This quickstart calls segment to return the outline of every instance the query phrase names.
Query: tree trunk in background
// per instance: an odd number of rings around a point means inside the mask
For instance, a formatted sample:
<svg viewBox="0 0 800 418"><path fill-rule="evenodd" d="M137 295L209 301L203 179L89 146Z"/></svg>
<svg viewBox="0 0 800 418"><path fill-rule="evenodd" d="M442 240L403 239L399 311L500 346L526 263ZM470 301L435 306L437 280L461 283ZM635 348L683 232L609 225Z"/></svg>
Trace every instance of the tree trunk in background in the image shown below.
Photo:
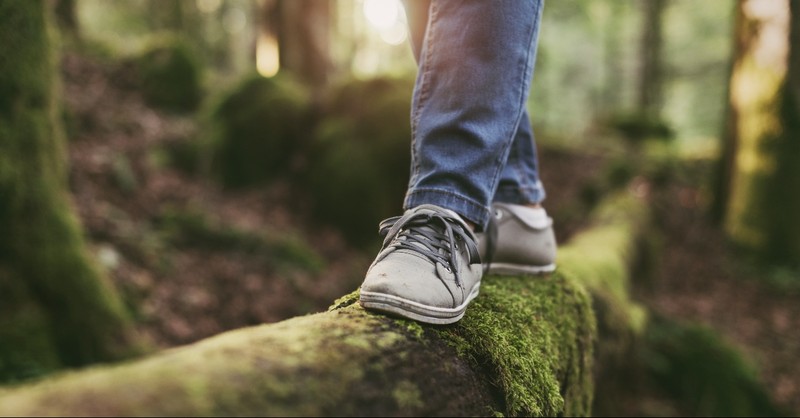
<svg viewBox="0 0 800 418"><path fill-rule="evenodd" d="M0 4L0 45L13 46L0 48L0 381L14 380L41 374L63 366L76 366L121 358L130 353L133 334L123 306L111 287L105 282L88 257L79 224L74 215L67 194L63 132L61 127L55 55L51 49L50 17L44 0L3 0Z"/></svg>
<svg viewBox="0 0 800 418"><path fill-rule="evenodd" d="M646 0L641 3L643 10L643 23L640 49L641 65L640 70L638 106L640 114L657 120L660 119L660 113L663 101L663 67L662 58L663 34L662 25L664 12L666 4L665 0Z"/></svg>
<svg viewBox="0 0 800 418"><path fill-rule="evenodd" d="M80 30L76 10L76 0L56 0L55 5L55 12L56 20L61 31L76 40L80 40Z"/></svg>
<svg viewBox="0 0 800 418"><path fill-rule="evenodd" d="M800 124L800 3L784 1L759 2L750 0L738 3L737 47L730 86L731 126L727 139L735 151L733 155L725 227L730 237L737 243L760 254L770 261L796 263L800 255Z"/></svg>
<svg viewBox="0 0 800 418"><path fill-rule="evenodd" d="M277 30L278 38L281 70L289 71L299 79L316 90L326 84L333 63L330 57L330 30L331 2L314 0L277 0L276 9L278 19L270 19L278 24Z"/></svg>
<svg viewBox="0 0 800 418"><path fill-rule="evenodd" d="M605 73L601 97L603 101L597 107L606 111L623 108L623 90L621 86L625 85L625 74L623 62L624 53L623 48L625 41L622 34L625 15L629 13L629 4L625 2L612 1L608 3L610 10L605 28L603 43L603 65L605 69Z"/></svg>
<svg viewBox="0 0 800 418"><path fill-rule="evenodd" d="M741 51L745 50L746 41L744 23L744 17L740 3L733 4L734 12L732 51L729 64L728 75L728 85L726 91L726 95L728 99L720 137L720 155L716 165L714 175L711 186L713 195L709 213L712 221L719 225L724 225L730 199L732 180L738 141L736 129L738 117L736 110L731 104L730 96L731 90L730 80L733 73L733 68Z"/></svg>

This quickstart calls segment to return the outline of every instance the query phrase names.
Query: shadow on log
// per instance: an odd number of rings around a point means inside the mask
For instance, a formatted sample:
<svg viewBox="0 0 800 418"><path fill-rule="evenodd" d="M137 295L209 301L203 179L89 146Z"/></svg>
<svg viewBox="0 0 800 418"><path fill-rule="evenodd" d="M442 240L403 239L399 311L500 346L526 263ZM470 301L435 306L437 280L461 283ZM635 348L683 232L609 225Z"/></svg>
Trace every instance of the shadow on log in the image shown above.
<svg viewBox="0 0 800 418"><path fill-rule="evenodd" d="M66 373L39 382L0 391L0 415L493 415L590 415L594 386L594 346L597 336L592 297L606 300L618 312L611 316L628 322L619 329L633 329L641 319L637 309L616 304L627 300L627 269L636 233L646 217L643 203L627 195L613 198L598 210L593 227L563 248L558 272L544 277L485 277L480 294L459 323L447 326L428 326L365 312L357 303L357 292L340 299L330 310L277 323L235 330L183 347L168 350L142 360Z"/></svg>

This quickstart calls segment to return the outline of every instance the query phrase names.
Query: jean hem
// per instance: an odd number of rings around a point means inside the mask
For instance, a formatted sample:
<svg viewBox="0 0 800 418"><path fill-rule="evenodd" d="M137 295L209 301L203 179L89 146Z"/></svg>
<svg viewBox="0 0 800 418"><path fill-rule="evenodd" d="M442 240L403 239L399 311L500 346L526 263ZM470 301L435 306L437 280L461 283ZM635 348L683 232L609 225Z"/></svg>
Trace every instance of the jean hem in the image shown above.
<svg viewBox="0 0 800 418"><path fill-rule="evenodd" d="M465 196L447 190L435 189L416 189L408 192L405 199L404 208L409 209L425 204L433 204L454 211L469 221L477 225L478 230L482 231L485 227L490 215L490 208L480 204Z"/></svg>
<svg viewBox="0 0 800 418"><path fill-rule="evenodd" d="M499 187L496 192L494 197L493 202L516 204L538 204L543 202L546 197L546 192L539 181L536 187L517 187L513 186Z"/></svg>

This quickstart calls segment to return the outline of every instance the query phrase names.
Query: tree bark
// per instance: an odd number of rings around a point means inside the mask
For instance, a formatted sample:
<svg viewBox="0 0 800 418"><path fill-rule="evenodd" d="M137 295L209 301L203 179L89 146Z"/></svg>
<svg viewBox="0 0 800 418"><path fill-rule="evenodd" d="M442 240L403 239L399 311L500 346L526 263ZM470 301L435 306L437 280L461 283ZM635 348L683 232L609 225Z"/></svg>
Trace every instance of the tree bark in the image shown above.
<svg viewBox="0 0 800 418"><path fill-rule="evenodd" d="M738 116L736 108L731 103L731 79L737 58L745 48L746 43L745 28L745 19L741 2L734 4L734 16L732 50L728 72L728 83L726 91L727 100L720 139L720 156L716 164L712 187L713 196L709 212L713 222L720 226L724 225L728 212L737 147L739 142L736 131Z"/></svg>
<svg viewBox="0 0 800 418"><path fill-rule="evenodd" d="M730 83L731 129L726 140L734 150L725 223L726 230L734 242L753 251L770 261L795 264L800 257L800 220L796 217L800 210L800 95L797 87L800 82L798 28L800 24L800 11L796 2L784 1L762 2L744 1L739 3L741 23L737 27L738 48L735 52L734 67Z"/></svg>
<svg viewBox="0 0 800 418"><path fill-rule="evenodd" d="M55 12L56 20L62 32L76 40L80 40L80 29L76 9L76 0L55 0Z"/></svg>
<svg viewBox="0 0 800 418"><path fill-rule="evenodd" d="M663 40L663 32L662 28L663 16L667 3L663 0L646 0L641 3L643 10L643 17L642 36L640 46L640 62L639 93L638 103L641 114L649 118L660 119L661 108L663 103L663 64L662 60Z"/></svg>
<svg viewBox="0 0 800 418"><path fill-rule="evenodd" d="M279 47L279 57L281 69L292 73L300 80L308 84L313 88L318 89L326 85L332 66L332 61L330 57L330 28L331 2L314 0L276 0L275 8L278 18L270 17L263 20L277 25L277 31ZM268 8L264 13L270 13ZM272 30L267 27L266 31Z"/></svg>
<svg viewBox="0 0 800 418"><path fill-rule="evenodd" d="M42 374L62 366L77 366L99 361L118 359L127 354L132 340L132 329L119 299L88 257L78 222L70 205L67 193L63 134L60 119L56 61L51 45L51 17L44 0L5 0L0 3L0 45L13 46L0 49L0 381L18 379Z"/></svg>
<svg viewBox="0 0 800 418"><path fill-rule="evenodd" d="M628 268L634 253L634 238L648 218L644 203L625 195L602 207L596 214L593 227L564 248L558 272L546 277L485 277L480 294L459 323L449 326L423 326L414 322L369 313L356 304L357 292L342 298L329 311L277 323L233 331L130 364L98 368L0 392L0 415L365 415L438 416L503 414L508 415L589 416L593 395L595 354L599 363L611 368L614 361L627 362L624 354L612 354L612 349L643 325L644 317L627 293ZM605 348L594 352L597 328ZM598 314L598 325L592 307L608 310Z"/></svg>

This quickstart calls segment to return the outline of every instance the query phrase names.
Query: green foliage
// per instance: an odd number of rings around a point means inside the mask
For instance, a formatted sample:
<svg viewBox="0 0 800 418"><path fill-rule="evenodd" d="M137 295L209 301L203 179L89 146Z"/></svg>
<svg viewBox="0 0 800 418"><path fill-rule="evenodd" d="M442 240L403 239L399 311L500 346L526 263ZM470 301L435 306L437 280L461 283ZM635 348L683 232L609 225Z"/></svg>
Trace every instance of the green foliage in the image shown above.
<svg viewBox="0 0 800 418"><path fill-rule="evenodd" d="M626 140L632 143L638 143L647 140L669 141L675 138L675 133L672 127L665 120L641 113L623 113L615 116L609 121L609 125Z"/></svg>
<svg viewBox="0 0 800 418"><path fill-rule="evenodd" d="M692 416L774 416L783 414L772 403L752 364L743 358L741 353L718 336L714 331L700 325L682 324L660 320L652 322L646 334L646 348L643 355L646 366L659 385L680 402L681 406Z"/></svg>
<svg viewBox="0 0 800 418"><path fill-rule="evenodd" d="M323 119L316 130L311 150L311 157L306 178L314 200L314 212L316 219L336 226L343 231L349 240L357 245L373 242L377 236L377 225L383 219L400 213L408 181L411 136L409 116L413 80L383 77L366 80L351 79L333 88L323 106Z"/></svg>
<svg viewBox="0 0 800 418"><path fill-rule="evenodd" d="M602 199L610 194L626 187L637 174L640 169L639 164L628 156L613 159L606 165L600 175L593 179L582 185L579 192L579 198L584 207L590 210L600 203Z"/></svg>
<svg viewBox="0 0 800 418"><path fill-rule="evenodd" d="M289 174L294 159L306 140L309 133L310 96L306 89L285 73L268 79L258 75L249 76L229 93L225 94L211 110L209 118L211 163L212 170L226 187L242 187L266 182Z"/></svg>
<svg viewBox="0 0 800 418"><path fill-rule="evenodd" d="M185 42L177 38L159 39L137 58L137 65L142 84L141 90L145 98L151 105L174 111L192 111L198 106L202 98L202 69L200 61L196 55Z"/></svg>
<svg viewBox="0 0 800 418"><path fill-rule="evenodd" d="M321 271L324 266L324 261L298 237L290 235L267 234L250 231L245 231L230 227L214 221L202 212L195 210L178 210L172 209L164 212L158 220L160 231L167 236L172 243L200 248L206 248L218 251L239 251L255 254L259 254L275 265L295 268L299 267L308 271L317 272Z"/></svg>
<svg viewBox="0 0 800 418"><path fill-rule="evenodd" d="M618 113L635 111L640 79L638 73L644 54L639 45L643 29L641 1L594 0L574 2L548 2L544 8L536 69L529 102L534 126L539 134L561 134L571 142L583 144L603 141L592 132L598 122ZM664 78L662 117L669 121L677 142L690 146L700 143L711 144L723 125L726 90L730 67L730 57L734 2L718 1L670 1L662 18L663 35L662 70Z"/></svg>
<svg viewBox="0 0 800 418"><path fill-rule="evenodd" d="M632 179L635 175L636 167L627 159L620 158L611 162L608 168L605 176L609 184L612 189L617 189L625 187Z"/></svg>

